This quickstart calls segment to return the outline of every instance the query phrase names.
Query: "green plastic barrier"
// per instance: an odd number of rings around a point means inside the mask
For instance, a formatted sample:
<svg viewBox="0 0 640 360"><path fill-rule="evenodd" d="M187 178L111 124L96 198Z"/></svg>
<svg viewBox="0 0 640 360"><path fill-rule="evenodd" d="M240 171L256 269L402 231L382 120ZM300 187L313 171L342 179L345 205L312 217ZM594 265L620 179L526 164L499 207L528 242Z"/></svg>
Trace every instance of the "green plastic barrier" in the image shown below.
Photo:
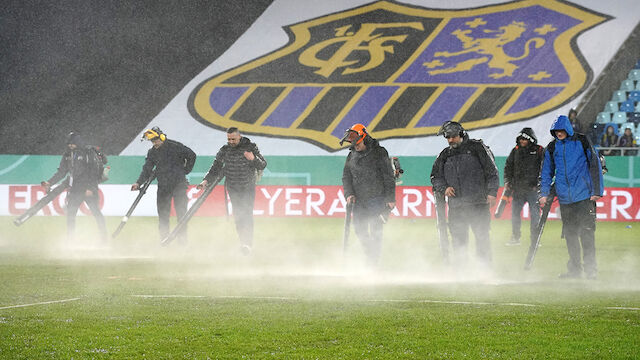
<svg viewBox="0 0 640 360"><path fill-rule="evenodd" d="M337 156L266 156L268 165L259 184L265 185L340 185L345 157ZM47 179L56 171L61 156L37 155L0 155L0 184L34 184ZM618 157L607 157L609 173L605 175L605 187L640 187L640 156ZM132 184L137 178L144 162L144 156L109 156L107 165L111 167L107 184ZM415 186L430 185L429 177L435 156L408 156L399 158L404 171L402 178L403 185ZM194 184L200 182L212 164L214 156L199 156L189 177L190 183ZM501 180L506 157L496 157L496 163L500 172Z"/></svg>

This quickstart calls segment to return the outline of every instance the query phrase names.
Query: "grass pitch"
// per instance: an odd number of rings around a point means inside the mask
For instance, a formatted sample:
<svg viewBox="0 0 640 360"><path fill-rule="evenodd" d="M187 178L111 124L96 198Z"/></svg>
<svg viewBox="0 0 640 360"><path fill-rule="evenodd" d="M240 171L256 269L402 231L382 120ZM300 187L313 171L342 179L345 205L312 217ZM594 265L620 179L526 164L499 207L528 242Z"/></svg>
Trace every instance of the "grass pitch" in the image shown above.
<svg viewBox="0 0 640 360"><path fill-rule="evenodd" d="M516 248L503 246L510 236L510 221L492 221L494 263L491 271L471 267L465 270L442 265L434 221L391 219L385 230L383 256L377 273L365 269L359 244L353 233L347 257L342 255L342 221L338 219L256 219L254 253L249 257L241 256L232 220L196 218L190 223L190 244L159 247L155 218L133 218L110 247L96 243L94 219L79 218L79 227L85 235L72 244L65 241L65 218L36 217L17 229L8 217L0 220L0 359L106 359L129 358L173 359L383 359L634 359L640 354L640 225L599 222L596 237L599 280L558 280L557 275L565 270L567 256L558 221L549 222L532 271L522 271L528 243ZM109 218L109 229L115 229L119 219Z"/></svg>

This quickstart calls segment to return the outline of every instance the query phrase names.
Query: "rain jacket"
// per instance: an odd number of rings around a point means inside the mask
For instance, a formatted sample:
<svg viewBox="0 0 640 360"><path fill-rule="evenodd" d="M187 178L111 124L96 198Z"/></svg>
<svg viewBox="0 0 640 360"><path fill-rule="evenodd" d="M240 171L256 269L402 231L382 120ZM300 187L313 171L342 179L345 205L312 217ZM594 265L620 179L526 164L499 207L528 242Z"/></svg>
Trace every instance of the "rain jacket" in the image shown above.
<svg viewBox="0 0 640 360"><path fill-rule="evenodd" d="M96 167L92 162L94 159L89 152L94 151L92 147L79 145L75 150L67 149L63 155L56 173L47 181L51 184L55 184L64 178L68 172L70 175L70 186L79 189L97 188L98 184L101 179L100 174L95 171Z"/></svg>
<svg viewBox="0 0 640 360"><path fill-rule="evenodd" d="M537 139L534 132L531 128L523 128L516 140L516 145L511 151L506 161L504 169L504 179L505 183L509 183L511 188L516 193L526 192L537 189L540 170L544 154L544 148L537 144ZM530 143L527 147L523 148L519 146L519 139L523 137L528 139Z"/></svg>
<svg viewBox="0 0 640 360"><path fill-rule="evenodd" d="M622 135L619 139L617 146L620 147L635 147L636 145L636 141L633 135L628 136L626 135Z"/></svg>
<svg viewBox="0 0 640 360"><path fill-rule="evenodd" d="M613 147L617 146L618 141L619 137L618 130L618 125L613 123L610 123L606 125L604 132L600 140L600 146L605 147ZM610 136L607 131L610 126L613 130L613 132Z"/></svg>
<svg viewBox="0 0 640 360"><path fill-rule="evenodd" d="M352 146L345 162L342 179L345 199L354 194L356 198L356 204L360 204L364 206L382 206L386 203L395 202L395 180L393 171L387 150L379 144L377 140L367 136L364 140L367 148L361 152L355 151Z"/></svg>
<svg viewBox="0 0 640 360"><path fill-rule="evenodd" d="M268 164L258 149L257 145L245 137L241 137L238 145L234 147L227 144L221 147L209 171L204 178L210 183L215 181L221 175L225 177L225 186L232 187L239 187L254 186L256 183L256 170L264 170ZM255 157L253 161L247 160L244 155L245 151L252 152Z"/></svg>
<svg viewBox="0 0 640 360"><path fill-rule="evenodd" d="M152 147L148 151L142 171L136 183L143 184L152 174L155 166L155 173L158 183L158 191L173 189L178 184L186 182L186 174L190 173L195 163L196 155L191 149L179 142L168 139L158 148Z"/></svg>
<svg viewBox="0 0 640 360"><path fill-rule="evenodd" d="M431 181L435 191L444 193L447 187L453 187L456 195L448 198L449 207L457 207L476 204L486 204L488 195L496 197L499 185L499 175L493 156L481 140L470 139L465 132L463 140L458 148L447 147L437 157L432 168Z"/></svg>
<svg viewBox="0 0 640 360"><path fill-rule="evenodd" d="M548 145L545 151L540 180L540 195L544 197L548 196L555 176L555 187L560 204L569 204L588 199L592 196L602 196L604 191L603 178L601 164L597 154L591 145L585 150L581 141L578 137L583 135L574 133L567 116L559 116L552 125L550 130L555 142L552 160ZM568 136L563 140L558 140L555 136L554 130L565 130Z"/></svg>

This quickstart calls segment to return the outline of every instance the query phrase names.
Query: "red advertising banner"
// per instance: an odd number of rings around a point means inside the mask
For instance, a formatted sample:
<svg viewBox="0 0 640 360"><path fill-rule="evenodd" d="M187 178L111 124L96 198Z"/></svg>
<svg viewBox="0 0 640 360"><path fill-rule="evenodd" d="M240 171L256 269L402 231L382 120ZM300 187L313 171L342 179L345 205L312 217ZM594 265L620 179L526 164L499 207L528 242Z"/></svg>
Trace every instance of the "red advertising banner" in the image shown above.
<svg viewBox="0 0 640 360"><path fill-rule="evenodd" d="M341 186L256 186L255 216L296 217L343 217L345 210L345 200ZM606 188L604 197L597 202L597 218L602 221L640 221L640 188ZM435 201L431 187L425 186L398 186L396 192L396 206L390 217L417 218L435 218ZM43 188L38 185L0 185L0 200L5 199L6 206L0 210L0 215L18 216L45 195ZM101 189L101 206L105 215L116 216L124 215L137 193L129 191L129 185L103 185ZM201 216L225 216L223 187L218 185L196 215ZM153 216L157 215L155 203L155 188L150 188L133 215L138 216ZM65 193L40 211L39 215L64 215ZM191 204L201 193L192 185L187 192ZM549 219L558 219L557 201L552 208ZM502 219L511 219L510 203L503 213ZM522 212L525 218L529 218L529 210L526 205ZM89 214L88 210L83 203L80 213ZM229 202L229 213L233 212L233 205Z"/></svg>

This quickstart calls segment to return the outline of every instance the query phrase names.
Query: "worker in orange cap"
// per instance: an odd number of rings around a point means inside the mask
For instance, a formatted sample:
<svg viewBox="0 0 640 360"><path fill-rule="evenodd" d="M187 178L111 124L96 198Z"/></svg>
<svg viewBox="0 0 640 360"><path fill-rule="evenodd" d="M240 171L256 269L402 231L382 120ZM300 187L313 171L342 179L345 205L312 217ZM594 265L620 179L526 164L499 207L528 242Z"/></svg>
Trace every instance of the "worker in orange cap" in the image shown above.
<svg viewBox="0 0 640 360"><path fill-rule="evenodd" d="M344 166L342 179L345 198L348 204L353 205L353 220L355 231L364 248L368 264L373 267L377 266L380 256L382 241L382 230L386 217L395 206L395 182L394 173L387 150L379 145L378 141L369 135L364 125L356 124L345 132L344 136L340 143L349 142L351 146Z"/></svg>

